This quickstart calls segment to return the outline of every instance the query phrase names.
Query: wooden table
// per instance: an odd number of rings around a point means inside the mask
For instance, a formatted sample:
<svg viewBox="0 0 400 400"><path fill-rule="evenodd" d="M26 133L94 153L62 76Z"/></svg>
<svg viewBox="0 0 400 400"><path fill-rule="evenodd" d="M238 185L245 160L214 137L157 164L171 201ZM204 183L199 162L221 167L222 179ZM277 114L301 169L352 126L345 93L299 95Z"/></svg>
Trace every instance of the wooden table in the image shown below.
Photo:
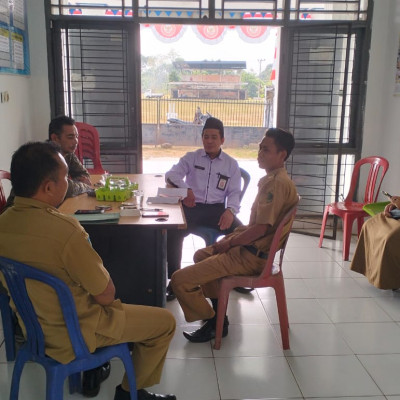
<svg viewBox="0 0 400 400"><path fill-rule="evenodd" d="M140 190L144 192L143 208L161 208L169 214L168 220L164 222L159 222L154 218L132 217L120 217L118 224L98 223L94 224L82 223L89 235L94 248L102 258L105 266L110 273L116 288L116 296L126 303L159 306L165 306L166 268L166 249L167 229L176 229L187 226L181 205L150 205L146 204L147 197L156 196L158 187L165 187L164 174L156 174L126 175L132 182L138 182ZM109 204L114 208L110 212L119 212L120 202L98 201L93 197L84 194L73 198L66 199L59 209L66 214L72 214L79 209L94 209L96 205ZM94 175L90 177L95 184L101 177Z"/></svg>

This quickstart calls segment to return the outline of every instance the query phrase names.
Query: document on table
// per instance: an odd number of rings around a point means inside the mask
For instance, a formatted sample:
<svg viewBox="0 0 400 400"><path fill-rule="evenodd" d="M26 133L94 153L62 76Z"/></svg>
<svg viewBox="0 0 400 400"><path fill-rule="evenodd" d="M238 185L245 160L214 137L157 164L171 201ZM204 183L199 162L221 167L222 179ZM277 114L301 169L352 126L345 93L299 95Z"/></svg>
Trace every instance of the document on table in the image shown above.
<svg viewBox="0 0 400 400"><path fill-rule="evenodd" d="M180 200L181 200L187 196L187 188L158 188L157 196L152 197L148 197L147 202L149 204L178 204Z"/></svg>

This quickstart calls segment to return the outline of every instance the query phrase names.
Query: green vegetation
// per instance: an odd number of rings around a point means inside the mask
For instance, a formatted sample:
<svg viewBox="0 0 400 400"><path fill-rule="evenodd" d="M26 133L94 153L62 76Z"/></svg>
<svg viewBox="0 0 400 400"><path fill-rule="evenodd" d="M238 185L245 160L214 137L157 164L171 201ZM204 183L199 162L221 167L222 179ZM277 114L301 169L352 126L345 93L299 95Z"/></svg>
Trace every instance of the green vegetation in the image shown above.
<svg viewBox="0 0 400 400"><path fill-rule="evenodd" d="M173 49L165 56L151 57L142 56L142 66L141 64L142 73L141 78L142 82L142 93L150 89L154 92L164 93L165 97L169 95L168 90L168 82L180 82L183 75L202 75L215 74L216 70L186 70L176 67L180 62L184 61ZM269 63L259 75L253 72L243 71L237 72L241 77L242 82L247 83L247 96L251 99L260 97L264 97L264 87L272 87L270 77L273 65ZM221 70L220 74L235 73L231 70Z"/></svg>

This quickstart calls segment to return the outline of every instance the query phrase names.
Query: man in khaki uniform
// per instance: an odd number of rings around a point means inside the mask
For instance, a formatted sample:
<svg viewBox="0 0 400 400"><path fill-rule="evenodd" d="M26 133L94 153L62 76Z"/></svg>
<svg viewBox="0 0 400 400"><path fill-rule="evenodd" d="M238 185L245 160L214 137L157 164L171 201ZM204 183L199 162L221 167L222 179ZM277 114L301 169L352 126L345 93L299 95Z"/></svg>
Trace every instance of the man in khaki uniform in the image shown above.
<svg viewBox="0 0 400 400"><path fill-rule="evenodd" d="M48 131L49 135L49 141L52 141L56 143L60 146L60 150L68 166L68 188L65 198L73 197L86 192L90 189L92 185L88 171L86 169L81 163L75 154L78 143L79 137L77 129L75 125L75 120L67 116L62 115L55 118L50 122Z"/></svg>
<svg viewBox="0 0 400 400"><path fill-rule="evenodd" d="M30 265L53 275L64 281L70 289L75 302L82 333L89 350L93 352L97 347L126 342L134 342L132 361L135 367L139 400L176 400L175 395L160 395L147 392L144 388L159 383L167 350L175 330L175 319L169 311L161 308L124 304L115 297L115 288L108 272L104 267L101 259L91 246L86 232L75 218L61 214L57 209L63 200L68 186L68 170L66 162L54 144L37 142L24 145L13 155L11 166L11 180L16 195L14 205L6 210L0 217L0 255ZM45 336L46 354L62 363L68 363L74 356L57 298L52 289L37 282L27 282L28 291L40 321ZM124 377L122 384L116 388L115 400L130 400L128 380ZM1 281L5 284L4 277L0 274Z"/></svg>
<svg viewBox="0 0 400 400"><path fill-rule="evenodd" d="M298 201L297 189L288 176L283 163L289 156L294 146L294 139L292 134L281 129L271 128L266 133L260 145L258 156L259 167L265 169L267 175L258 182L259 190L251 210L249 225L236 228L234 232L226 236L220 241L195 253L194 258L195 264L175 272L172 277L172 287L183 310L186 321L206 320L205 324L199 329L193 332L184 332L184 336L191 342L205 342L215 337L215 328L219 282L220 278L232 275L248 275L259 274L264 266L275 230L284 216ZM228 321L225 316L223 336L228 335ZM206 297L211 299L213 307L208 303Z"/></svg>
<svg viewBox="0 0 400 400"><path fill-rule="evenodd" d="M66 161L68 168L68 186L65 198L75 197L80 194L88 192L91 188L92 183L91 182L89 173L79 160L75 154L78 143L78 133L75 124L75 120L67 116L59 116L50 121L48 132L49 136L48 140L57 143L60 147L60 151ZM15 196L13 188L12 189L4 209L5 209L13 205Z"/></svg>

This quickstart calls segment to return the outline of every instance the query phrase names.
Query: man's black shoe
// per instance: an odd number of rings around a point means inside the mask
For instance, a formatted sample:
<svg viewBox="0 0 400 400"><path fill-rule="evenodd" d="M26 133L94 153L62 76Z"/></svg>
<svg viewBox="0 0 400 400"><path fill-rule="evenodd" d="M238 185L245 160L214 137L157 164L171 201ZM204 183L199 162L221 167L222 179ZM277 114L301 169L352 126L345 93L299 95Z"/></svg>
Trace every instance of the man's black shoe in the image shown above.
<svg viewBox="0 0 400 400"><path fill-rule="evenodd" d="M83 375L82 392L83 396L88 397L96 397L100 390L100 384L109 377L110 373L111 366L109 361L101 366L90 370L84 371Z"/></svg>
<svg viewBox="0 0 400 400"><path fill-rule="evenodd" d="M240 293L244 294L248 294L254 290L254 288L239 287L235 287L234 290Z"/></svg>
<svg viewBox="0 0 400 400"><path fill-rule="evenodd" d="M137 399L140 400L176 400L176 396L172 394L164 395L156 394L149 392L148 393L145 389L141 389L137 391ZM129 400L131 399L130 394L129 392L122 389L121 385L118 385L116 388L114 400Z"/></svg>
<svg viewBox="0 0 400 400"><path fill-rule="evenodd" d="M193 332L188 332L184 331L183 334L186 339L193 343L201 343L209 341L215 338L216 331L215 326L215 319L208 321L200 328ZM228 334L228 328L229 322L226 316L225 317L223 328L222 337L226 337Z"/></svg>
<svg viewBox="0 0 400 400"><path fill-rule="evenodd" d="M168 285L166 289L166 301L168 302L173 300L177 297L176 296L172 289L171 285Z"/></svg>

